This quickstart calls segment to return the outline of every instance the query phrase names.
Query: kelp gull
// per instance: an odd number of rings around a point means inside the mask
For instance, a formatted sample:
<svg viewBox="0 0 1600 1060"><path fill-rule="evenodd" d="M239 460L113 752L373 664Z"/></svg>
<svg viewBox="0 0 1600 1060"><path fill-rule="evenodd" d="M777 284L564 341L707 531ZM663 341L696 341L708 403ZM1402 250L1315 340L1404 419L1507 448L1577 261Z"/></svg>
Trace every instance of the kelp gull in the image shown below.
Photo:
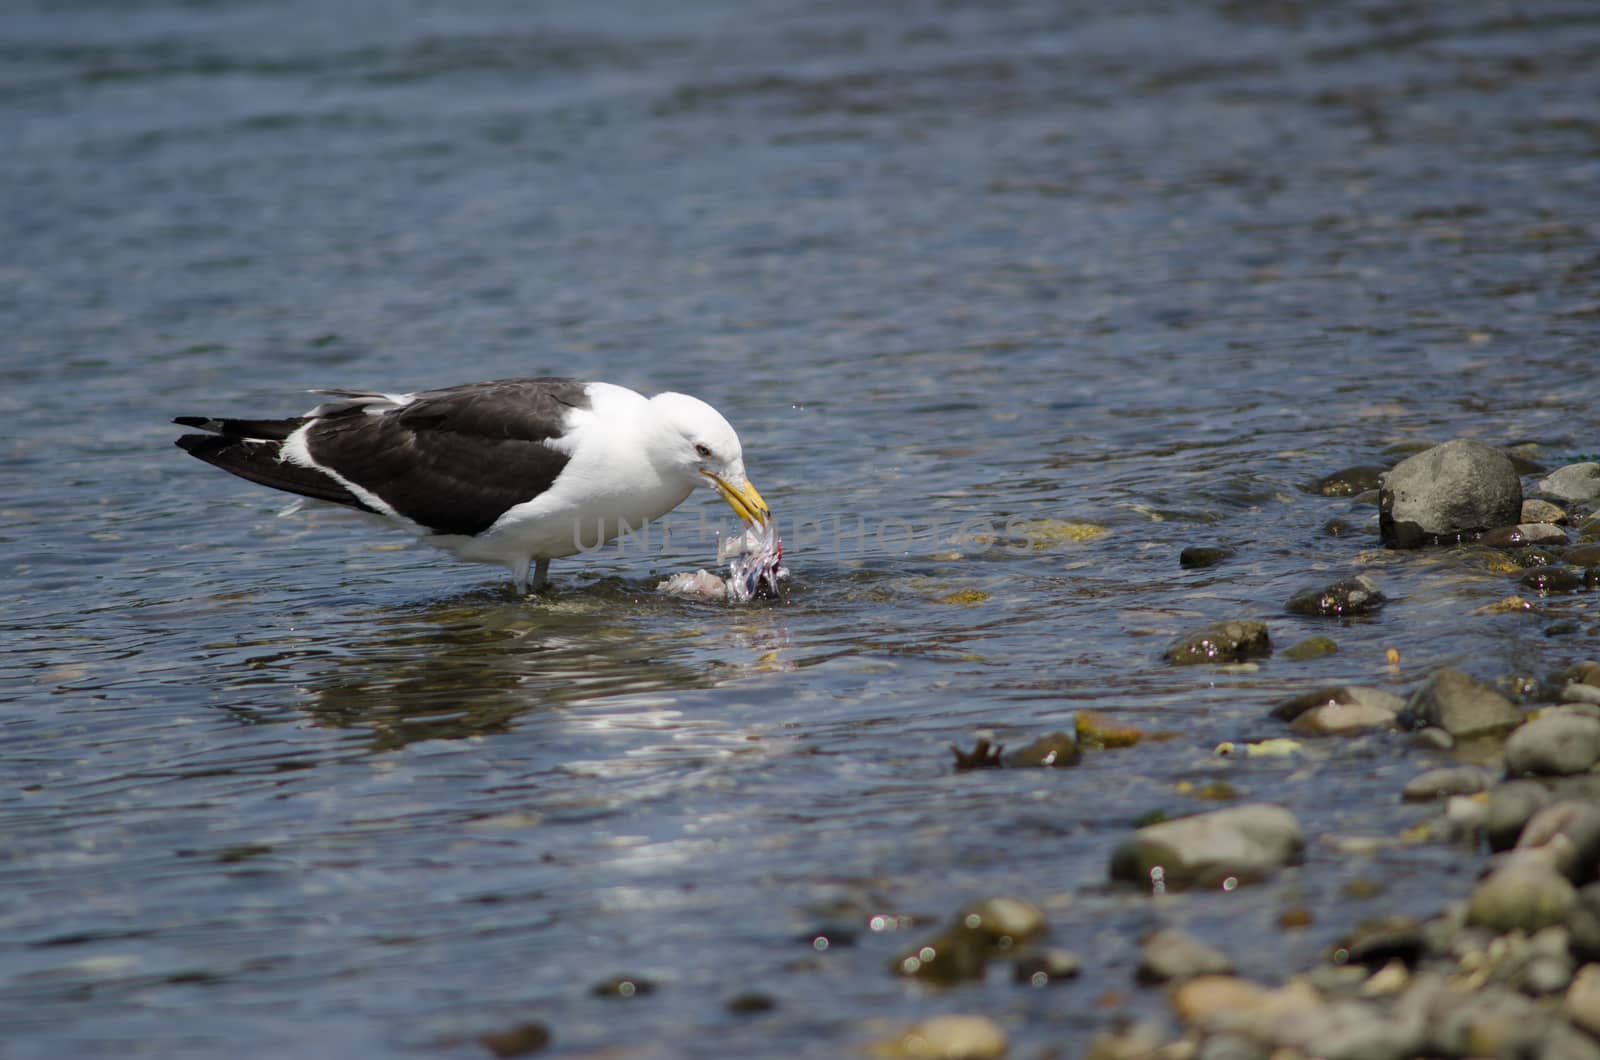
<svg viewBox="0 0 1600 1060"><path fill-rule="evenodd" d="M519 592L526 592L530 563L537 586L547 582L549 561L593 548L674 509L700 485L714 487L743 521L763 527L771 518L768 507L746 475L739 438L727 420L707 403L685 394L663 393L648 399L620 385L558 378L526 378L475 383L407 394L341 390L312 391L332 398L300 417L268 420L179 417L173 422L209 433L182 435L175 443L197 458L261 485L375 514L464 560L508 566Z"/></svg>

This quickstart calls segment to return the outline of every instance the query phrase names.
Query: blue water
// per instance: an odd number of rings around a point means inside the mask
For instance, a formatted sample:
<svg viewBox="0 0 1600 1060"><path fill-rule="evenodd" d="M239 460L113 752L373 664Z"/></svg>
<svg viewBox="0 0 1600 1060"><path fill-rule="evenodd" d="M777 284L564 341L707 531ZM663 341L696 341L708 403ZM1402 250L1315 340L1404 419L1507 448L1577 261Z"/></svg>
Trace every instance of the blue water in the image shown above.
<svg viewBox="0 0 1600 1060"><path fill-rule="evenodd" d="M1600 655L1589 597L1550 598L1531 614L1472 614L1519 588L1466 553L1390 554L1378 547L1373 508L1303 493L1305 482L1408 443L1474 436L1553 465L1595 451L1592 399L1599 382L1599 15L1587 5L1284 8L1244 3L851 5L816 3L349 5L149 2L13 4L0 20L0 557L6 603L0 675L0 1020L6 1056L484 1055L477 1035L535 1019L551 1028L554 1055L836 1057L934 1012L989 1012L1027 1057L1163 1007L1130 980L1140 933L1163 922L1188 926L1264 978L1298 969L1363 915L1433 911L1471 886L1477 854L1429 843L1352 858L1337 836L1393 837L1435 811L1397 802L1403 781L1439 759L1396 734L1312 744L1296 759L1218 760L1217 742L1284 735L1267 711L1287 695L1341 680L1405 691L1443 662L1498 680ZM554 598L514 600L502 577L322 512L279 517L286 499L210 470L171 446L173 414L295 414L319 385L402 389L542 373L704 396L740 428L751 476L778 514L792 576L785 602L740 608L665 596L660 579L712 563L725 508L694 498L655 536L554 566ZM1241 891L1161 900L1106 885L1107 855L1143 813L1210 809L1174 785L1216 779L1294 810L1311 839L1306 866ZM999 893L1038 901L1086 974L1046 992L1014 985L1001 965L987 982L934 992L891 977L888 959L970 899ZM1059 770L954 772L948 748L986 730L1016 746L1090 708L1165 737ZM1159 650L1181 630L1236 615L1267 618L1279 647L1318 632L1339 642L1334 657L1231 671L1166 668ZM1281 613L1292 591L1362 571L1394 600L1376 619L1332 625ZM1005 536L1007 519L1101 526L1096 540ZM1181 548L1221 542L1238 550L1222 567L1181 571ZM624 973L656 985L626 1002L590 989ZM753 989L777 1007L741 1016L725 1003ZM879 913L912 915L925 926L874 934ZM1383 885L1376 901L1345 895L1357 876ZM1304 931L1276 926L1297 905L1314 913Z"/></svg>

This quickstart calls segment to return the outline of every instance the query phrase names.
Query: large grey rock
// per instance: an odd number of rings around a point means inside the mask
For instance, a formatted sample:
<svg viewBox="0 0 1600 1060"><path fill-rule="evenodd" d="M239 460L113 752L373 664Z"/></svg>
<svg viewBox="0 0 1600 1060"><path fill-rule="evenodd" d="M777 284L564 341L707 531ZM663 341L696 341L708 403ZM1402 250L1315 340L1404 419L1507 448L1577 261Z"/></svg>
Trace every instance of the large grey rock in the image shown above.
<svg viewBox="0 0 1600 1060"><path fill-rule="evenodd" d="M1509 699L1494 689L1455 669L1443 667L1411 695L1405 710L1418 726L1436 726L1459 738L1496 734L1511 729L1521 720L1522 714Z"/></svg>
<svg viewBox="0 0 1600 1060"><path fill-rule="evenodd" d="M1163 928L1142 941L1139 966L1136 971L1137 981L1147 984L1158 984L1184 980L1200 975L1225 974L1233 972L1233 964L1225 954L1184 931L1174 928Z"/></svg>
<svg viewBox="0 0 1600 1060"><path fill-rule="evenodd" d="M1538 491L1561 500L1587 502L1600 499L1600 463L1590 462L1580 462L1558 468L1538 483Z"/></svg>
<svg viewBox="0 0 1600 1060"><path fill-rule="evenodd" d="M1116 848L1110 858L1111 877L1151 885L1158 882L1173 887L1219 884L1229 876L1243 882L1258 880L1280 867L1299 862L1304 849L1304 838L1295 817L1282 807L1266 804L1247 804L1146 826Z"/></svg>
<svg viewBox="0 0 1600 1060"><path fill-rule="evenodd" d="M1458 439L1434 447L1400 462L1384 476L1380 494L1380 531L1385 542L1393 547L1414 548L1439 540L1453 540L1462 535L1519 522L1522 499L1521 481L1511 461L1500 451L1474 440Z"/></svg>
<svg viewBox="0 0 1600 1060"><path fill-rule="evenodd" d="M1505 752L1506 771L1513 776L1533 775L1556 776L1588 772L1600 759L1600 720L1575 711L1554 710L1519 726L1506 741Z"/></svg>

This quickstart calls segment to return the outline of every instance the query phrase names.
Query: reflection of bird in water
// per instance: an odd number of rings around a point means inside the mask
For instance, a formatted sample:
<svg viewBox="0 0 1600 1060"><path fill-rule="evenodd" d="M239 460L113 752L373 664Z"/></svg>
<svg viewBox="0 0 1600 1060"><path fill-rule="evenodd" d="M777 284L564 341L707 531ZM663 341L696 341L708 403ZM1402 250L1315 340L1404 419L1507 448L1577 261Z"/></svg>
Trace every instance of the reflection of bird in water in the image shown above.
<svg viewBox="0 0 1600 1060"><path fill-rule="evenodd" d="M690 665L675 658L689 636L675 625L652 634L651 626L634 621L649 616L649 605L631 608L624 623L605 597L614 594L637 598L633 588L620 583L565 596L549 609L528 610L489 593L470 593L448 600L366 616L373 626L368 637L347 643L300 680L310 697L303 707L318 725L370 731L374 750L386 750L429 739L450 739L510 731L522 715L584 704L627 701L639 695L654 700L714 684L722 674L716 667Z"/></svg>
<svg viewBox="0 0 1600 1060"><path fill-rule="evenodd" d="M174 422L210 433L182 435L175 443L194 456L239 476L276 489L373 513L468 561L507 565L519 591L526 591L531 564L536 586L547 582L549 560L591 549L666 514L703 484L716 489L743 521L766 526L770 510L745 473L739 437L725 418L707 403L683 394L663 393L649 399L622 386L556 378L533 378L477 383L409 394L337 390L317 391L333 397L303 416L270 421L180 416Z"/></svg>

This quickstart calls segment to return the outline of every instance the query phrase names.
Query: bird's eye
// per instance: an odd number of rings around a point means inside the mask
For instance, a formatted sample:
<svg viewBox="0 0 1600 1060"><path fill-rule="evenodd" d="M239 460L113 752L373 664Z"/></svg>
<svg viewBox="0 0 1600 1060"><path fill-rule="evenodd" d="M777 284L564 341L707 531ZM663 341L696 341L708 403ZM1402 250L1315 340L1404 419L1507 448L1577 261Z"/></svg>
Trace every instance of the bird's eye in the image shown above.
<svg viewBox="0 0 1600 1060"><path fill-rule="evenodd" d="M704 458L710 457L712 453L710 447L702 443L696 443L694 447L695 451L699 457Z"/></svg>

